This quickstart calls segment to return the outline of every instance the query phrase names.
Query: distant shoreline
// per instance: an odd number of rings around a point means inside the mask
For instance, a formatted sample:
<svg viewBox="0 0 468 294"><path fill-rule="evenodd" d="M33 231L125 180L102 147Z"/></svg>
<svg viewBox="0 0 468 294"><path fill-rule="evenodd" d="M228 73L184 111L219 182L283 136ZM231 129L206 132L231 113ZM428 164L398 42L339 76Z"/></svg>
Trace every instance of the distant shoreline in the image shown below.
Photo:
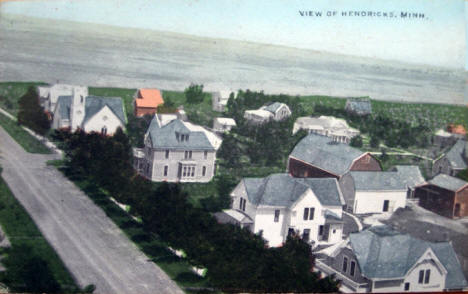
<svg viewBox="0 0 468 294"><path fill-rule="evenodd" d="M465 88L467 73L463 70L349 56L289 47L223 39L216 39L166 32L62 21L20 17L12 15L2 15L0 22L0 74L0 81L21 81L42 80L49 83L59 82L84 84L101 87L119 87L123 88L156 87L171 90L182 90L191 82L202 83L208 91L248 89L269 93L297 95L319 95L345 97L356 96L368 96L377 100L431 103L458 104L466 105Z"/></svg>

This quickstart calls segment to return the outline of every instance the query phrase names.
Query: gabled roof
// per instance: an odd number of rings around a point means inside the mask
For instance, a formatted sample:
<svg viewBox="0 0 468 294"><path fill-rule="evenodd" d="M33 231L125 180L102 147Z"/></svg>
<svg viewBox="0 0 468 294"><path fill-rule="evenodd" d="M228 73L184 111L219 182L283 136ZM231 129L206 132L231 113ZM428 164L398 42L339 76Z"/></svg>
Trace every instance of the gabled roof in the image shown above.
<svg viewBox="0 0 468 294"><path fill-rule="evenodd" d="M160 105L164 103L160 90L156 89L139 89L139 92L141 96L141 98L137 97L135 101L137 107L148 107L155 108Z"/></svg>
<svg viewBox="0 0 468 294"><path fill-rule="evenodd" d="M372 112L372 108L370 100L366 98L349 98L347 101L347 105L348 109L357 113L358 114L369 114Z"/></svg>
<svg viewBox="0 0 468 294"><path fill-rule="evenodd" d="M405 183L400 177L399 172L389 171L351 171L350 173L354 180L354 184L357 191L385 191L406 190L407 188Z"/></svg>
<svg viewBox="0 0 468 294"><path fill-rule="evenodd" d="M83 125L97 113L101 110L106 106L109 107L112 112L117 116L120 121L124 124L126 123L126 118L124 112L122 100L120 97L105 97L91 96L87 96L85 100L85 116L83 120Z"/></svg>
<svg viewBox="0 0 468 294"><path fill-rule="evenodd" d="M460 169L466 169L467 167L467 163L463 157L464 149L466 148L467 142L463 140L458 140L447 153L445 156L450 163L450 164L453 168Z"/></svg>
<svg viewBox="0 0 468 294"><path fill-rule="evenodd" d="M427 182L431 184L445 189L448 190L456 192L457 191L461 188L467 185L468 185L468 182L466 182L458 178L453 177L445 174L439 174L432 179Z"/></svg>
<svg viewBox="0 0 468 294"><path fill-rule="evenodd" d="M220 117L216 117L218 118L213 119L220 124L230 126L236 126L236 123L234 119L230 118Z"/></svg>
<svg viewBox="0 0 468 294"><path fill-rule="evenodd" d="M309 134L298 143L293 150L290 156L315 166L336 175L341 176L349 170L354 160L365 154L365 153L346 144L342 143L334 142L331 138L315 134Z"/></svg>
<svg viewBox="0 0 468 294"><path fill-rule="evenodd" d="M264 109L274 114L283 106L287 106L285 105L287 104L276 102L273 103L263 107L263 109Z"/></svg>
<svg viewBox="0 0 468 294"><path fill-rule="evenodd" d="M446 283L445 288L450 289L464 288L468 285L466 281L455 253L450 243L446 242L435 243L429 242L414 238L406 234L402 234L386 226L377 226L361 232L350 234L350 244L359 264L362 274L368 278L397 278L404 277L407 273L427 250L431 249L448 272L446 278Z"/></svg>
<svg viewBox="0 0 468 294"><path fill-rule="evenodd" d="M333 206L340 206L344 205L344 201L335 178L295 178L287 174L273 174L265 178L244 178L243 181L249 201L255 205L263 205L272 206L289 207L293 204L309 189L311 189L322 205Z"/></svg>
<svg viewBox="0 0 468 294"><path fill-rule="evenodd" d="M56 109L53 111L55 112L58 107L59 109L61 119L70 119L70 109L72 100L72 96L59 96L57 102Z"/></svg>
<svg viewBox="0 0 468 294"><path fill-rule="evenodd" d="M390 171L352 171L350 173L354 180L354 184L357 191L386 191L405 190L409 187L414 187L424 182L424 179L421 174L418 166L406 166L400 165L395 167Z"/></svg>
<svg viewBox="0 0 468 294"><path fill-rule="evenodd" d="M150 136L152 147L155 148L192 150L217 150L220 146L222 141L218 136L202 127L194 124L177 119L172 120L163 126L156 115L155 115L149 126L147 133ZM177 138L176 134L188 134L189 136L188 140L183 141Z"/></svg>
<svg viewBox="0 0 468 294"><path fill-rule="evenodd" d="M412 165L397 165L392 168L392 170L397 171L400 176L400 179L405 183L407 187L414 187L423 183L424 183L425 180L421 173L421 172L418 166Z"/></svg>

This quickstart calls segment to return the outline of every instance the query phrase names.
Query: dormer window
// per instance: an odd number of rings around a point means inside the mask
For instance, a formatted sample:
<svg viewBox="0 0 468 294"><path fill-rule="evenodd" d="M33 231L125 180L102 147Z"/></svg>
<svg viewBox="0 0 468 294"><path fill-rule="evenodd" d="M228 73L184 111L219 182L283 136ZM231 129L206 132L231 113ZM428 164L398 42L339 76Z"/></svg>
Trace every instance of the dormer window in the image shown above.
<svg viewBox="0 0 468 294"><path fill-rule="evenodd" d="M177 141L181 142L188 141L189 139L189 135L187 134L183 134L176 132L176 137Z"/></svg>

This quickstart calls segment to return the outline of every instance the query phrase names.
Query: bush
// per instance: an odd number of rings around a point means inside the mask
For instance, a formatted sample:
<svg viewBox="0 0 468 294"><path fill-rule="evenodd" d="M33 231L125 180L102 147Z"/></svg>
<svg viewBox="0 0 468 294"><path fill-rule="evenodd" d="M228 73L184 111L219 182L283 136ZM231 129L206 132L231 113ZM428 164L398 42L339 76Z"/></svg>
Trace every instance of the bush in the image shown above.
<svg viewBox="0 0 468 294"><path fill-rule="evenodd" d="M188 88L186 88L184 92L186 99L187 102L193 104L200 103L204 100L203 85L197 85L192 83Z"/></svg>
<svg viewBox="0 0 468 294"><path fill-rule="evenodd" d="M37 92L32 85L30 86L27 91L19 100L19 109L17 117L18 123L24 125L28 127L37 133L41 135L45 135L50 128L50 123L48 119L47 115L42 108L39 103L39 96Z"/></svg>
<svg viewBox="0 0 468 294"><path fill-rule="evenodd" d="M359 135L356 136L352 138L351 138L350 142L350 146L359 148L363 146L363 141L361 136Z"/></svg>

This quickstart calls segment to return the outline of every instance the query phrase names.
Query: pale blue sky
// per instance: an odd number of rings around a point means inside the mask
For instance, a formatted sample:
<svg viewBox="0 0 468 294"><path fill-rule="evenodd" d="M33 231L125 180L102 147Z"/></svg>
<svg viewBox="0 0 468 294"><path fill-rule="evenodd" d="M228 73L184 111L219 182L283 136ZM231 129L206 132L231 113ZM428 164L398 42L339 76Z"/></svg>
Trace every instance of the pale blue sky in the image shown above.
<svg viewBox="0 0 468 294"><path fill-rule="evenodd" d="M466 33L465 26L465 3L461 0L317 0L311 1L295 0L131 0L34 0L8 2L0 6L1 12L8 13L23 14L48 18L61 19L176 32L202 36L234 39L276 44L353 55L364 56L458 68L466 68L468 64L468 54L465 54ZM395 12L399 15L401 11L425 13L426 19L414 19L363 17L341 17L341 11L370 11ZM338 17L301 17L298 11L338 11Z"/></svg>

